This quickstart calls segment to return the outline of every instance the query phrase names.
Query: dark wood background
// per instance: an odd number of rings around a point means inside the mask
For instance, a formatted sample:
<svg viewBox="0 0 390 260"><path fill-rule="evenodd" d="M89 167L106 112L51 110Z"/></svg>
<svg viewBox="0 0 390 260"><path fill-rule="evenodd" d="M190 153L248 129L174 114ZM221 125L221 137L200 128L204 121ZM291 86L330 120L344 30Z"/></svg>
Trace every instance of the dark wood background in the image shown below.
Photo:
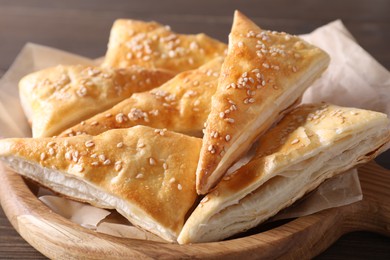
<svg viewBox="0 0 390 260"><path fill-rule="evenodd" d="M0 0L0 76L7 70L24 44L28 42L43 44L93 58L102 56L105 52L110 28L116 18L127 18L153 20L170 25L175 31L183 33L197 33L202 32L226 42L231 27L233 11L238 8L263 28L289 32L294 34L307 33L318 27L336 19L341 19L360 44L364 48L389 70L390 66L390 0L332 0L324 1L304 0L242 1L208 0L185 1L175 0L156 1L144 0L69 0L65 1L45 0ZM320 255L317 259L390 259L390 238L366 232L356 232L344 236L330 248ZM10 258L19 259L45 259L42 255L23 240L12 227L0 207L0 259ZM390 152L378 159L379 163L390 168Z"/></svg>

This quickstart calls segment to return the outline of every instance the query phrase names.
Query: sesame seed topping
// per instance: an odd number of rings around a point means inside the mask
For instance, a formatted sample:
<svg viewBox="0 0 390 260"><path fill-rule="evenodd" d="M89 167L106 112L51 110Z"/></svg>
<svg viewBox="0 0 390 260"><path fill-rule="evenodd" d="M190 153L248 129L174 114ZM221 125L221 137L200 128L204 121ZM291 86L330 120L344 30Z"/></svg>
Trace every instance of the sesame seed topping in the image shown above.
<svg viewBox="0 0 390 260"><path fill-rule="evenodd" d="M83 126L87 123L85 121L81 121L80 125L81 124Z"/></svg>
<svg viewBox="0 0 390 260"><path fill-rule="evenodd" d="M209 145L208 150L211 154L215 154L216 151L213 145Z"/></svg>
<svg viewBox="0 0 390 260"><path fill-rule="evenodd" d="M92 162L91 165L94 166L98 166L99 163L97 162Z"/></svg>
<svg viewBox="0 0 390 260"><path fill-rule="evenodd" d="M182 185L180 184L177 185L178 190L182 191L180 190L182 190Z"/></svg>
<svg viewBox="0 0 390 260"><path fill-rule="evenodd" d="M268 69L269 67L270 69L270 65L267 63L263 63L262 65L263 67Z"/></svg>
<svg viewBox="0 0 390 260"><path fill-rule="evenodd" d="M43 151L40 155L40 160L45 160L46 156L46 155Z"/></svg>
<svg viewBox="0 0 390 260"><path fill-rule="evenodd" d="M95 145L93 141L91 140L89 140L85 142L85 146L88 148L94 146Z"/></svg>
<svg viewBox="0 0 390 260"><path fill-rule="evenodd" d="M106 159L105 155L102 154L98 156L99 160L103 162L107 160Z"/></svg>
<svg viewBox="0 0 390 260"><path fill-rule="evenodd" d="M141 148L145 147L145 144L141 142L137 144L138 149L139 148Z"/></svg>
<svg viewBox="0 0 390 260"><path fill-rule="evenodd" d="M135 178L138 179L140 179L144 177L143 173L138 173Z"/></svg>
<svg viewBox="0 0 390 260"><path fill-rule="evenodd" d="M111 164L111 161L108 159L106 159L103 163L103 165L107 165Z"/></svg>
<svg viewBox="0 0 390 260"><path fill-rule="evenodd" d="M229 123L233 123L236 121L232 118L225 118L224 120Z"/></svg>
<svg viewBox="0 0 390 260"><path fill-rule="evenodd" d="M71 158L71 152L69 151L65 153L65 157L67 160L71 160L72 156Z"/></svg>
<svg viewBox="0 0 390 260"><path fill-rule="evenodd" d="M149 164L153 166L154 165L156 165L156 162L154 158L150 157L149 160Z"/></svg>
<svg viewBox="0 0 390 260"><path fill-rule="evenodd" d="M90 125L94 126L98 125L98 122L96 121L94 121L90 123L92 124Z"/></svg>
<svg viewBox="0 0 390 260"><path fill-rule="evenodd" d="M122 161L116 161L115 164L114 168L116 172L117 171L120 171L122 168Z"/></svg>
<svg viewBox="0 0 390 260"><path fill-rule="evenodd" d="M174 177L172 177L169 181L169 183L174 183L176 181Z"/></svg>
<svg viewBox="0 0 390 260"><path fill-rule="evenodd" d="M295 144L299 142L299 139L294 139L291 143L291 144Z"/></svg>
<svg viewBox="0 0 390 260"><path fill-rule="evenodd" d="M206 195L201 201L201 203L206 203L209 199L208 195L207 197Z"/></svg>
<svg viewBox="0 0 390 260"><path fill-rule="evenodd" d="M95 153L90 156L92 158L97 158L97 154Z"/></svg>
<svg viewBox="0 0 390 260"><path fill-rule="evenodd" d="M163 169L166 170L168 169L168 167L167 163L163 163Z"/></svg>
<svg viewBox="0 0 390 260"><path fill-rule="evenodd" d="M298 71L297 70L296 66L294 66L293 65L292 70L294 73Z"/></svg>
<svg viewBox="0 0 390 260"><path fill-rule="evenodd" d="M120 114L117 114L115 118L116 122L121 123L123 123L124 119L124 114L122 113L118 113Z"/></svg>
<svg viewBox="0 0 390 260"><path fill-rule="evenodd" d="M104 117L108 118L112 116L112 114L110 113L108 113L104 115L106 116Z"/></svg>
<svg viewBox="0 0 390 260"><path fill-rule="evenodd" d="M79 172L82 172L84 169L82 165L77 165L79 164L75 165L75 169Z"/></svg>
<svg viewBox="0 0 390 260"><path fill-rule="evenodd" d="M54 155L55 152L53 148L52 147L48 149L50 150L48 151L49 155Z"/></svg>
<svg viewBox="0 0 390 260"><path fill-rule="evenodd" d="M231 137L230 135L226 135L225 138L226 141L228 141L232 138Z"/></svg>
<svg viewBox="0 0 390 260"><path fill-rule="evenodd" d="M225 114L224 112L220 112L219 115L220 118L224 118Z"/></svg>
<svg viewBox="0 0 390 260"><path fill-rule="evenodd" d="M66 139L64 142L64 146L66 147L70 144L69 143Z"/></svg>
<svg viewBox="0 0 390 260"><path fill-rule="evenodd" d="M244 46L244 43L240 41L238 43L238 47L241 48Z"/></svg>
<svg viewBox="0 0 390 260"><path fill-rule="evenodd" d="M120 143L117 143L116 147L118 148L122 148L123 146L123 142L118 142Z"/></svg>
<svg viewBox="0 0 390 260"><path fill-rule="evenodd" d="M53 146L55 143L54 141L50 141L47 145L47 147Z"/></svg>

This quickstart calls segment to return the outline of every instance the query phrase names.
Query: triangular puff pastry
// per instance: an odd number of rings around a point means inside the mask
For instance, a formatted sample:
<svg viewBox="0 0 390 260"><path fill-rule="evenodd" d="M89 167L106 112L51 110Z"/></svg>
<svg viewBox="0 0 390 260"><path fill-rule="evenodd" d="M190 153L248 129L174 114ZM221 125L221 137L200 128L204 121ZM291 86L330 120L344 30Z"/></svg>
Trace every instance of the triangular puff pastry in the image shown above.
<svg viewBox="0 0 390 260"><path fill-rule="evenodd" d="M318 186L323 181L356 165L372 159L386 148L390 139L390 122L386 115L381 113L352 108L346 108L325 104L305 105L297 108L280 121L278 125L260 138L258 149L254 158L247 164L230 175L225 176L212 193L205 196L187 221L178 239L179 243L202 242L215 241L223 239L256 226Z"/></svg>
<svg viewBox="0 0 390 260"><path fill-rule="evenodd" d="M157 128L162 128L191 135L201 136L204 124L210 111L210 106L211 98L216 90L220 69L224 59L220 57L209 62L197 69L180 73L172 79L164 84L160 87L147 92L137 93L111 108L63 132L60 136L71 136L79 134L84 134L95 135L114 128L125 128L137 125L145 125Z"/></svg>
<svg viewBox="0 0 390 260"><path fill-rule="evenodd" d="M118 19L114 24L111 30L108 47L103 66L108 66L124 68L133 65L138 65L147 68L163 68L177 73L196 68L213 59L219 56L223 56L226 50L226 45L203 34L192 35L176 34L168 27L155 22L146 22L134 20L130 20Z"/></svg>
<svg viewBox="0 0 390 260"><path fill-rule="evenodd" d="M197 190L199 194L205 194L215 186L229 168L242 154L246 152L257 137L267 129L288 109L299 101L302 94L310 85L327 68L329 61L328 55L318 48L307 43L300 38L283 33L265 31L261 29L241 13L236 11L229 39L228 53L222 67L217 90L212 99L211 111L207 120L205 134L197 171Z"/></svg>
<svg viewBox="0 0 390 260"><path fill-rule="evenodd" d="M135 93L152 89L162 84L174 76L172 73L165 70L145 69L138 67L131 67L124 69L117 69L101 68L84 65L64 66L60 65L58 66L46 69L27 75L19 82L19 90L21 103L27 117L32 124L32 131L33 137L44 137L53 136L76 124L85 119L105 110Z"/></svg>
<svg viewBox="0 0 390 260"><path fill-rule="evenodd" d="M95 137L86 135L66 138L35 138L5 139L0 141L0 159L19 173L49 188L70 198L89 203L99 207L116 209L131 222L170 241L175 241L184 223L186 215L195 202L197 197L195 186L195 172L201 144L200 139L171 132L167 132L143 126L138 126L133 128L112 130Z"/></svg>

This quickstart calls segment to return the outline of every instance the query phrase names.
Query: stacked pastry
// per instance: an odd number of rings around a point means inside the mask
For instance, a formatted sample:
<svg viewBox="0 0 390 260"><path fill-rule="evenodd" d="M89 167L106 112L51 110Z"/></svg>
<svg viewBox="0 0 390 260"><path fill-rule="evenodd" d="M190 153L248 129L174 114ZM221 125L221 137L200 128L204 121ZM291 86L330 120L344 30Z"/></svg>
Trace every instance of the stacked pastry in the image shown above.
<svg viewBox="0 0 390 260"><path fill-rule="evenodd" d="M303 93L322 73L328 66L329 58L325 52L295 36L263 30L239 12L236 11L227 50L225 45L204 35L180 35L157 23L123 20L116 21L111 32L106 59L101 67L85 66L59 66L26 76L20 83L21 102L32 125L34 138L5 139L0 141L0 159L21 174L66 197L100 207L115 209L135 225L150 231L169 241L183 243L218 241L258 225L320 185L323 181L371 159L387 148L390 138L390 122L386 115L376 112L327 104L309 104L296 107ZM257 139L260 143L252 160L234 172L226 174L227 170L246 153Z"/></svg>

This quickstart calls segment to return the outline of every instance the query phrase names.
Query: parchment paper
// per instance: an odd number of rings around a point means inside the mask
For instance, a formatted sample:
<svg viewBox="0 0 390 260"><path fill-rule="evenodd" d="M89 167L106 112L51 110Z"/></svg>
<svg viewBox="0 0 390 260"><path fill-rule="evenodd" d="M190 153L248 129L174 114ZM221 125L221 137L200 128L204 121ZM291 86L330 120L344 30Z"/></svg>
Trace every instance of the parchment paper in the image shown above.
<svg viewBox="0 0 390 260"><path fill-rule="evenodd" d="M350 106L369 109L384 112L390 115L390 73L361 48L344 26L341 21L337 20L316 30L309 34L301 37L327 51L331 57L331 65L324 74L305 94L303 99L304 103L324 101L343 106ZM99 62L49 47L28 43L21 51L10 68L0 81L0 137L31 137L31 131L24 116L19 101L17 83L25 75L34 71L60 64L95 64ZM119 217L117 213L113 214L109 210L97 209L88 205L53 196L45 190L41 190L39 196L42 202L49 206L55 212L85 227L115 236L158 241L162 241L159 237L135 227L128 223L126 219ZM362 195L356 169L327 181L299 203L277 215L274 219L297 217L320 211L328 208L346 205L361 200Z"/></svg>

